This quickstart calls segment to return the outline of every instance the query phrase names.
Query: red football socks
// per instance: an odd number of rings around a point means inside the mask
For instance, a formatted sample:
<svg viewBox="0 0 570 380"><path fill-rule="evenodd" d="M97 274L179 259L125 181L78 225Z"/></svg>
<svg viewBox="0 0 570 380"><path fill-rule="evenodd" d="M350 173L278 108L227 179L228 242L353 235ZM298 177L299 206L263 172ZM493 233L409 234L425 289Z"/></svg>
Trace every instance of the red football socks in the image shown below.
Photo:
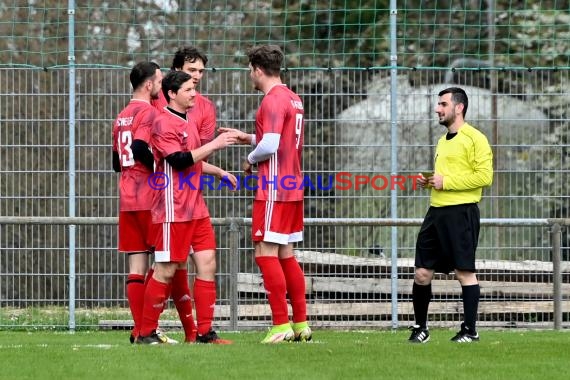
<svg viewBox="0 0 570 380"><path fill-rule="evenodd" d="M255 260L262 274L265 289L272 313L273 321L274 326L289 323L286 293L286 280L281 266L277 257L263 256L259 256Z"/></svg>
<svg viewBox="0 0 570 380"><path fill-rule="evenodd" d="M307 319L307 311L305 291L305 279L304 274L299 264L294 256L284 259L280 259L280 263L285 276L287 291L291 303L293 314L293 323L305 322Z"/></svg>
<svg viewBox="0 0 570 380"><path fill-rule="evenodd" d="M214 281L209 281L196 278L194 282L194 299L196 310L196 317L198 334L203 335L207 334L211 328L214 315L214 311L216 300L216 285Z"/></svg>
<svg viewBox="0 0 570 380"><path fill-rule="evenodd" d="M149 336L158 326L158 320L164 308L165 301L167 300L169 289L169 284L160 282L151 277L148 282L146 287L144 296L143 317L140 332L140 336Z"/></svg>
<svg viewBox="0 0 570 380"><path fill-rule="evenodd" d="M145 284L144 285L145 276L137 274L130 274L127 276L126 287L126 294L133 319L134 324L133 331L133 336L138 337L142 321L142 317L144 300Z"/></svg>
<svg viewBox="0 0 570 380"><path fill-rule="evenodd" d="M197 329L193 316L193 312L192 301L188 281L188 273L186 269L180 269L175 272L172 282L172 288L171 296L178 312L185 334L185 342L195 342Z"/></svg>

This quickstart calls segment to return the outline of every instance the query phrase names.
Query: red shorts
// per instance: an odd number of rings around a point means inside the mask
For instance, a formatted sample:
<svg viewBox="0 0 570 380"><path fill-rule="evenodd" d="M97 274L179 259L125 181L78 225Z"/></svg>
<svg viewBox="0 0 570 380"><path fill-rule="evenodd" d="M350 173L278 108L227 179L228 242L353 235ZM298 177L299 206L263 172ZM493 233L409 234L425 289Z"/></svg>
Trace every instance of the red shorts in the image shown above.
<svg viewBox="0 0 570 380"><path fill-rule="evenodd" d="M151 236L150 231L152 223L151 222L151 214L150 210L146 210L142 211L123 211L119 212L118 234L118 251L127 253L151 251L153 249L152 244L149 238Z"/></svg>
<svg viewBox="0 0 570 380"><path fill-rule="evenodd" d="M182 262L186 261L191 249L196 252L207 250L216 250L215 234L209 217L185 222L180 222L153 224L153 231L155 250L155 255L154 260L157 262Z"/></svg>
<svg viewBox="0 0 570 380"><path fill-rule="evenodd" d="M303 240L303 228L304 212L303 201L280 202L255 200L253 205L252 228L252 240L270 242L285 245Z"/></svg>
<svg viewBox="0 0 570 380"><path fill-rule="evenodd" d="M213 226L212 226L210 217L205 217L207 218L196 219L191 222L195 225L193 235L191 242L191 252L198 252L206 250L216 250L217 246L216 245L215 235Z"/></svg>

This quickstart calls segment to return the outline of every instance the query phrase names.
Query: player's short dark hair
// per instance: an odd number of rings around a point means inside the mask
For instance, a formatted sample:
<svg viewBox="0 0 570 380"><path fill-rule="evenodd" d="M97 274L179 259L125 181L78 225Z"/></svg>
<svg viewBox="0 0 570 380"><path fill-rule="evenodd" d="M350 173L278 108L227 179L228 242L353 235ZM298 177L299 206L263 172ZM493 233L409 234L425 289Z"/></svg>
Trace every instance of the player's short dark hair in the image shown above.
<svg viewBox="0 0 570 380"><path fill-rule="evenodd" d="M205 54L195 47L191 46L186 46L178 49L175 53L172 61L171 70L182 69L185 62L194 62L199 59L206 66L208 59Z"/></svg>
<svg viewBox="0 0 570 380"><path fill-rule="evenodd" d="M438 95L441 97L442 96L449 93L451 94L451 99L454 104L460 104L460 103L464 105L463 112L462 112L464 119L468 108L468 98L466 93L462 88L456 87L450 87L440 91Z"/></svg>
<svg viewBox="0 0 570 380"><path fill-rule="evenodd" d="M252 47L248 50L247 55L250 63L253 68L259 68L265 72L268 76L279 76L281 67L285 56L279 46L275 45L260 45Z"/></svg>
<svg viewBox="0 0 570 380"><path fill-rule="evenodd" d="M133 90L137 90L142 84L148 80L152 80L156 74L156 69L160 70L160 66L154 62L144 61L136 64L132 69L130 75L130 80Z"/></svg>
<svg viewBox="0 0 570 380"><path fill-rule="evenodd" d="M165 97L168 103L170 101L170 97L168 95L168 91L173 91L171 92L177 93L180 88L181 88L182 84L188 81L192 78L188 73L181 71L169 71L163 79L162 82L162 90Z"/></svg>

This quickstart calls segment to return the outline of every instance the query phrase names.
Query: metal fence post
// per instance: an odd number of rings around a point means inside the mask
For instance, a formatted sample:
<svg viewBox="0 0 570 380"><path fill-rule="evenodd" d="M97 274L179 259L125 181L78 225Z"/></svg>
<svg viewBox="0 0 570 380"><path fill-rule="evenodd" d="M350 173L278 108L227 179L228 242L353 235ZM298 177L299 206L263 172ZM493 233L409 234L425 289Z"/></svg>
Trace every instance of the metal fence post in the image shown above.
<svg viewBox="0 0 570 380"><path fill-rule="evenodd" d="M552 251L553 273L553 310L554 330L560 330L562 325L562 306L561 302L562 298L561 289L561 283L562 279L561 272L561 228L560 224L556 223L552 225L551 236Z"/></svg>
<svg viewBox="0 0 570 380"><path fill-rule="evenodd" d="M68 329L73 332L76 327L76 240L76 225L71 224L69 227L69 268L68 284L69 288L68 301L69 314L68 321Z"/></svg>
<svg viewBox="0 0 570 380"><path fill-rule="evenodd" d="M242 224L239 219L231 218L229 226L229 243L230 277L230 329L236 332L238 328L237 324L238 318L238 289L237 285L238 283L239 259L239 235Z"/></svg>
<svg viewBox="0 0 570 380"><path fill-rule="evenodd" d="M69 166L68 170L69 184L69 196L68 201L69 209L68 213L70 218L76 216L75 204L76 200L75 183L76 178L75 157L76 150L75 141L75 105L76 101L75 94L76 79L75 72L75 35L74 31L75 11L75 0L68 0L68 19L69 23L68 30L68 38L69 42L68 49L69 77L69 122L68 126L69 140ZM76 326L75 315L76 296L75 291L76 284L75 259L76 252L75 241L76 225L69 225L69 321L68 325L70 331L74 331Z"/></svg>
<svg viewBox="0 0 570 380"><path fill-rule="evenodd" d="M390 33L391 37L390 56L391 61L390 78L390 96L391 144L391 175L398 175L398 134L400 133L398 127L398 89L397 34L397 0L390 0ZM394 225L391 229L391 258L392 262L391 271L391 285L392 329L398 329L398 270L397 266L398 246L398 227ZM391 218L397 219L398 215L398 190L394 187L390 193L391 204L390 212Z"/></svg>

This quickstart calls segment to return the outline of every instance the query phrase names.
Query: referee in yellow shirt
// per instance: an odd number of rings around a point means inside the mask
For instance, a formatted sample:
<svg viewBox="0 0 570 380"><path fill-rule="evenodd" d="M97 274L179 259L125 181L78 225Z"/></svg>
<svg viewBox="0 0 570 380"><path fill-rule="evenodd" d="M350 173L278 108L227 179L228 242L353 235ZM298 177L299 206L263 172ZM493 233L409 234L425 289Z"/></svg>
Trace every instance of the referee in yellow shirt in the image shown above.
<svg viewBox="0 0 570 380"><path fill-rule="evenodd" d="M480 227L480 213L477 205L481 198L483 187L491 186L493 173L491 148L486 137L478 130L464 121L468 105L468 97L462 88L452 87L441 91L435 111L439 118L439 123L447 128L447 133L439 139L436 150L434 174L417 180L422 187L431 188L430 206L417 237L415 264L415 273L412 294L415 318L415 325L410 328L412 332L409 341L413 343L427 343L430 338L427 322L428 308L432 296L431 283L434 272L447 274L453 271L462 288L464 319L460 331L450 340L460 343L479 341L479 335L476 330L477 313L480 294L480 289L476 275L475 257Z"/></svg>

